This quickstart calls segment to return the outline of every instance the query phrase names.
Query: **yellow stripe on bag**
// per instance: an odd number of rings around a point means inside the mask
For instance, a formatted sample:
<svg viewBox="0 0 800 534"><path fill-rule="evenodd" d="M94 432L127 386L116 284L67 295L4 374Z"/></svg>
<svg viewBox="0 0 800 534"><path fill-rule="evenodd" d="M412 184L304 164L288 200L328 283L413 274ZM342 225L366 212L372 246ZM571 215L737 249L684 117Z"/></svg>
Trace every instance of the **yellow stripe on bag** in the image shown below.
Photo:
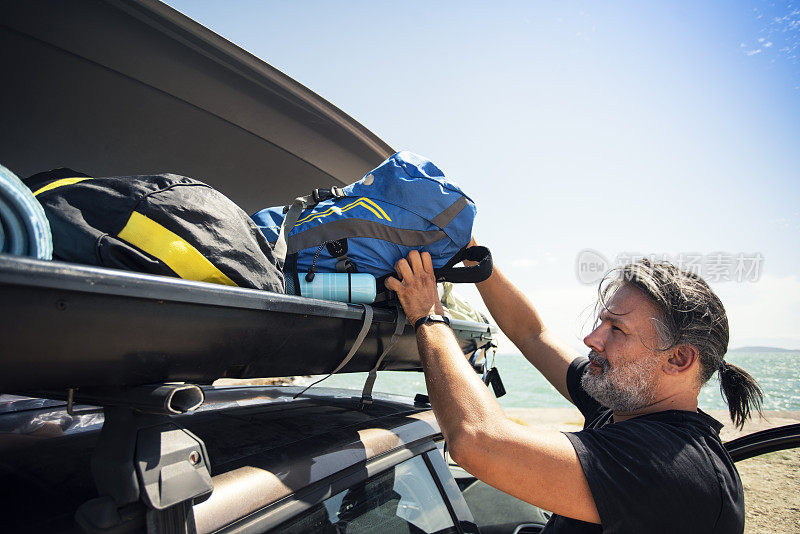
<svg viewBox="0 0 800 534"><path fill-rule="evenodd" d="M362 207L370 211L379 219L385 219L391 222L391 220L384 210L374 202L370 198L362 197L357 200L343 207L334 206L323 212L317 213L313 213L298 221L293 227L296 227L315 219L326 217L334 213L341 213L355 207Z"/></svg>
<svg viewBox="0 0 800 534"><path fill-rule="evenodd" d="M74 184L82 181L90 179L89 177L73 177L71 178L65 178L54 181L47 185L42 187L33 193L35 196L39 194L62 186Z"/></svg>
<svg viewBox="0 0 800 534"><path fill-rule="evenodd" d="M134 211L127 223L120 233L119 237L162 261L183 279L215 283L225 285L236 286L236 284L217 268L194 247L179 236L153 220L139 213Z"/></svg>
<svg viewBox="0 0 800 534"><path fill-rule="evenodd" d="M353 207L362 205L362 199L359 199L343 207L333 206L325 211L315 214L313 213L304 218L299 220L295 225L295 227L306 222L319 218L325 217L330 215L334 213L341 213L350 209Z"/></svg>
<svg viewBox="0 0 800 534"><path fill-rule="evenodd" d="M382 214L385 219L391 222L391 220L384 210L376 203L372 200L368 198L364 197L362 200L370 204L376 208Z"/></svg>

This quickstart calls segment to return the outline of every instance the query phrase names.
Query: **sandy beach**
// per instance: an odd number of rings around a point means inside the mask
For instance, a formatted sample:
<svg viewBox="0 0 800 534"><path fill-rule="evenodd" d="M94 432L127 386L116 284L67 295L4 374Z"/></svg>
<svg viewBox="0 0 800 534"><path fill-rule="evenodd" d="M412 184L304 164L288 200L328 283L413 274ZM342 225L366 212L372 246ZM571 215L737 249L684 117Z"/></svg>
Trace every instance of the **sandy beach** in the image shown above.
<svg viewBox="0 0 800 534"><path fill-rule="evenodd" d="M745 532L754 534L768 532L782 534L794 534L800 532L800 494L797 487L800 482L800 448L766 454L737 463L745 492L746 518ZM583 427L583 418L576 408L509 408L504 411L511 418L519 423L541 430L578 431ZM749 421L741 431L734 427L727 412L722 410L709 410L708 414L726 425L721 432L722 441L728 441L744 435L766 429L800 422L800 411L764 411L764 417Z"/></svg>

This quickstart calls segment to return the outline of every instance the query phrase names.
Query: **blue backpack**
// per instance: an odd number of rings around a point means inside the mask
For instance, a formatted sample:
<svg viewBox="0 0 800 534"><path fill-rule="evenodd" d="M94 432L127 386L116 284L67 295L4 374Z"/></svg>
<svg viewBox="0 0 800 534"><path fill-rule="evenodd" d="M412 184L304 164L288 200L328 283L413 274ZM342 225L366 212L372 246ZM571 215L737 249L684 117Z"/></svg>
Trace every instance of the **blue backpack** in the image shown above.
<svg viewBox="0 0 800 534"><path fill-rule="evenodd" d="M373 274L380 282L394 272L394 264L413 250L430 252L438 280L456 282L480 282L491 274L491 256L485 247L466 247L470 240L476 211L475 203L453 182L447 179L439 168L426 158L404 150L393 155L358 181L343 188L317 189L309 196L297 198L290 206L263 209L251 217L274 247L274 254L278 261L285 257L286 292L298 294L296 285L291 282L299 272L313 278L313 272L357 272ZM455 264L465 258L480 262L477 266L456 268Z"/></svg>

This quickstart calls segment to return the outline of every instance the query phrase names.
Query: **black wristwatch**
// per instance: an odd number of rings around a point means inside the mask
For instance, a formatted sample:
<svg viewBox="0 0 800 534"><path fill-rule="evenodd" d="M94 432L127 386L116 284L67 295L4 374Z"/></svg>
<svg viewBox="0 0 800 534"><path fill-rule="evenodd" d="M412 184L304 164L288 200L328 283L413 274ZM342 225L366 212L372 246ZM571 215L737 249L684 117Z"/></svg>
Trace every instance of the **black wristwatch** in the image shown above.
<svg viewBox="0 0 800 534"><path fill-rule="evenodd" d="M429 322L436 322L445 324L450 327L450 320L448 317L440 315L429 315L420 318L415 321L414 326L415 331L421 326Z"/></svg>

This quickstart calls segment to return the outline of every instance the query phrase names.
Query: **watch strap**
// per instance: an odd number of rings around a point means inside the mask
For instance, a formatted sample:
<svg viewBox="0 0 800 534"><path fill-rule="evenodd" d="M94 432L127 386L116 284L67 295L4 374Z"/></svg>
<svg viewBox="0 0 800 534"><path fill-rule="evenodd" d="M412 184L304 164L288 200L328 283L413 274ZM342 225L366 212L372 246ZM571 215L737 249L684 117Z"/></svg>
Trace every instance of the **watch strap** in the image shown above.
<svg viewBox="0 0 800 534"><path fill-rule="evenodd" d="M448 317L441 315L429 315L420 318L415 321L414 326L415 331L421 326L429 322L436 322L445 324L450 327L450 320Z"/></svg>

